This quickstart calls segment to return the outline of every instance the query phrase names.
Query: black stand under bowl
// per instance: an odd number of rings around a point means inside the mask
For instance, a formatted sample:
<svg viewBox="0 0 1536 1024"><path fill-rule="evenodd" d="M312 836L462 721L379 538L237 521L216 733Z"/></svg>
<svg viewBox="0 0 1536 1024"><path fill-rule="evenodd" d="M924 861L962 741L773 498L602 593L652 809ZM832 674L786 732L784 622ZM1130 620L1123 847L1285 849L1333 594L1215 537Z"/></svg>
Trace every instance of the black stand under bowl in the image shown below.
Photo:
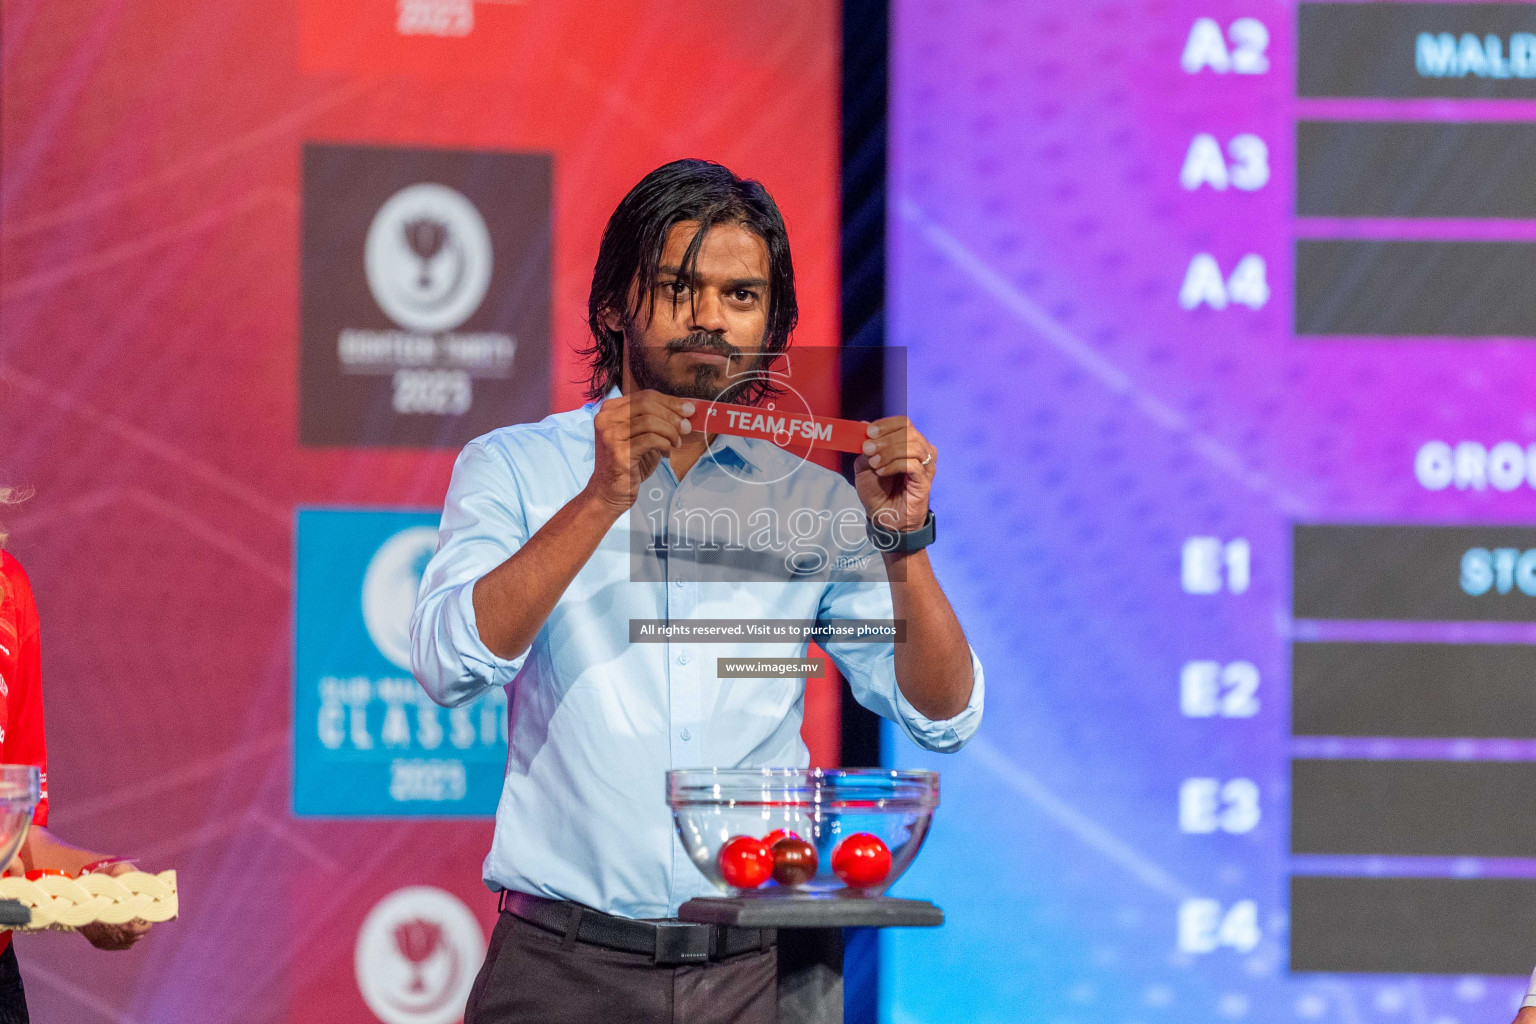
<svg viewBox="0 0 1536 1024"><path fill-rule="evenodd" d="M931 902L880 896L788 894L771 890L734 897L700 897L682 904L678 918L688 922L778 929L779 968L778 977L780 1024L843 1024L843 955L841 929L848 927L932 927L944 924L944 912Z"/></svg>
<svg viewBox="0 0 1536 1024"><path fill-rule="evenodd" d="M25 927L31 923L31 914L26 905L15 899L0 899L0 928Z"/></svg>

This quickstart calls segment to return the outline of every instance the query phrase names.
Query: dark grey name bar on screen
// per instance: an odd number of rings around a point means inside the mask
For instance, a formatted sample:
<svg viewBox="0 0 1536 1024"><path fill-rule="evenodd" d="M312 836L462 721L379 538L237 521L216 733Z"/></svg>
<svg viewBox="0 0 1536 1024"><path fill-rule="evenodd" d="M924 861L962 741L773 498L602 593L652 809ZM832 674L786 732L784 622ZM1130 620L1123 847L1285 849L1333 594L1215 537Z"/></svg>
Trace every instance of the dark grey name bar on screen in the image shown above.
<svg viewBox="0 0 1536 1024"><path fill-rule="evenodd" d="M1536 6L1526 3L1377 3L1301 3L1298 12L1298 94L1302 97L1421 97L1516 98L1536 96Z"/></svg>
<svg viewBox="0 0 1536 1024"><path fill-rule="evenodd" d="M1536 166L1536 124L1515 122L1407 122L1305 121L1297 125L1297 214L1313 217L1536 218L1536 190L1531 181L1531 169Z"/></svg>
<svg viewBox="0 0 1536 1024"><path fill-rule="evenodd" d="M1404 974L1526 975L1536 946L1536 879L1486 878L1469 879L1294 876L1291 881L1290 936L1290 968L1292 972L1363 972Z"/></svg>
<svg viewBox="0 0 1536 1024"><path fill-rule="evenodd" d="M1307 736L1446 737L1536 738L1536 645L1514 644L1305 642L1292 644L1292 733Z"/></svg>
<svg viewBox="0 0 1536 1024"><path fill-rule="evenodd" d="M1304 619L1442 621L1536 621L1536 527L1470 527L1347 525L1297 525L1293 529L1293 617Z"/></svg>
<svg viewBox="0 0 1536 1024"><path fill-rule="evenodd" d="M1292 849L1294 853L1459 857L1536 857L1536 763L1516 761L1460 761L1344 759L1296 759L1292 761Z"/></svg>
<svg viewBox="0 0 1536 1024"><path fill-rule="evenodd" d="M1399 241L1302 239L1296 242L1295 333L1299 336L1445 337L1451 338L1536 337L1536 242Z"/></svg>

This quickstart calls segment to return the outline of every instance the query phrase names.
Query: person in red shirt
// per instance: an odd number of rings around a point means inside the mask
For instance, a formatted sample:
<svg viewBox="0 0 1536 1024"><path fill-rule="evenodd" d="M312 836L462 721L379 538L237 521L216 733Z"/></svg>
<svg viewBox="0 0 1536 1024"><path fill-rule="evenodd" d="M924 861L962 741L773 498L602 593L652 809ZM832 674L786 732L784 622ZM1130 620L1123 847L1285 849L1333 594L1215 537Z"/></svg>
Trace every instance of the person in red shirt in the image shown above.
<svg viewBox="0 0 1536 1024"><path fill-rule="evenodd" d="M38 870L53 870L76 876L90 870L116 875L135 869L133 862L70 846L52 834L46 827L49 807L42 693L39 675L40 657L38 617L30 580L18 561L3 548L7 536L0 525L0 764L37 765L42 777L42 791L25 842L7 870L9 874ZM9 930L0 933L0 1024L26 1024L29 1019L18 965ZM120 925L90 925L79 930L93 945L103 949L127 949L148 930L147 922L135 921ZM14 492L0 487L0 505L12 503Z"/></svg>

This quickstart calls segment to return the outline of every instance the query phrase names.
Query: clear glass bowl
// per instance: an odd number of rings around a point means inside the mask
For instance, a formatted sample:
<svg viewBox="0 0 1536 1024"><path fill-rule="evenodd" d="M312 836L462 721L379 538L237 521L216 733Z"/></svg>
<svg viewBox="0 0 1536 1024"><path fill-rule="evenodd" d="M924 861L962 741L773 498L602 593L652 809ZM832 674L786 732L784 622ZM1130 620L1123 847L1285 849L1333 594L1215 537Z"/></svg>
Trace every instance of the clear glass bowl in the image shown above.
<svg viewBox="0 0 1536 1024"><path fill-rule="evenodd" d="M667 772L668 799L682 844L695 865L722 893L739 895L749 890L729 886L720 869L720 850L738 835L762 839L779 829L794 833L816 848L816 872L800 884L782 885L770 878L756 890L806 894L838 892L880 896L901 876L921 848L939 799L937 772L876 769L687 769ZM878 882L849 887L833 870L834 856L845 839L860 832L876 837L890 853L890 867Z"/></svg>
<svg viewBox="0 0 1536 1024"><path fill-rule="evenodd" d="M0 764L0 872L8 865L23 843L41 794L41 777L38 767L31 765L18 765Z"/></svg>

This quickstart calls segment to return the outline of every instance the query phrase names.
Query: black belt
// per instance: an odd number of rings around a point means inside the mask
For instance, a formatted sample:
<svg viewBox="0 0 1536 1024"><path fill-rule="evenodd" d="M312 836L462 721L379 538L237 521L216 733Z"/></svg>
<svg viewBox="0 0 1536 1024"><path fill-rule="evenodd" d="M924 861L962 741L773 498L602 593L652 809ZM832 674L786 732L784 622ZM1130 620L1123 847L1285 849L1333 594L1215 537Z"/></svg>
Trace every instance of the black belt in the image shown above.
<svg viewBox="0 0 1536 1024"><path fill-rule="evenodd" d="M535 926L563 937L567 949L579 942L627 952L650 955L658 965L676 965L716 960L754 950L769 950L776 940L776 930L667 921L643 921L606 914L573 902L548 899L505 889L501 895L500 909Z"/></svg>

